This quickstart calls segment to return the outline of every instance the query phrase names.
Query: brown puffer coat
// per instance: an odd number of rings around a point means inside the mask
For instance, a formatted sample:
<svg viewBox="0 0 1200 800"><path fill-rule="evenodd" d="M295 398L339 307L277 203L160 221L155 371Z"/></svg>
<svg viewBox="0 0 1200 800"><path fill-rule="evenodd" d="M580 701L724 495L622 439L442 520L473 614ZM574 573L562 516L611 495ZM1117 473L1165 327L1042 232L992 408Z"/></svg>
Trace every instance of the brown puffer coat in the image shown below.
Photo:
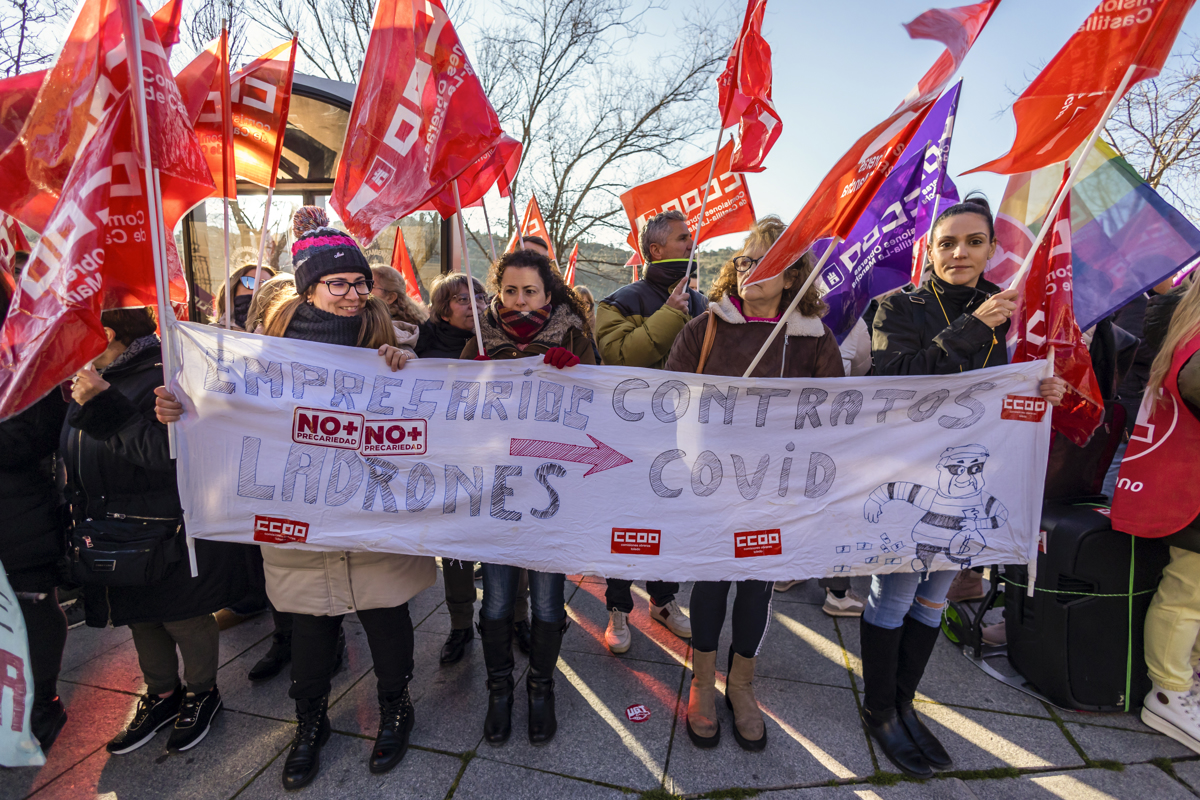
<svg viewBox="0 0 1200 800"><path fill-rule="evenodd" d="M669 371L694 373L699 361L709 315L715 315L716 329L715 341L702 374L741 377L770 334L775 323L749 322L726 296L720 302L710 304L707 311L686 324L673 345L665 367ZM830 329L818 318L802 316L797 310L788 320L785 335L778 336L753 372L752 377L810 378L845 377L844 368L836 338Z"/></svg>
<svg viewBox="0 0 1200 800"><path fill-rule="evenodd" d="M487 354L493 360L522 358L543 355L552 347L564 347L572 351L583 364L596 364L593 343L584 330L584 323L572 309L563 304L554 308L552 314L534 340L521 349L514 343L500 327L490 306L480 320L481 333ZM477 340L472 336L459 358L472 360L479 354Z"/></svg>

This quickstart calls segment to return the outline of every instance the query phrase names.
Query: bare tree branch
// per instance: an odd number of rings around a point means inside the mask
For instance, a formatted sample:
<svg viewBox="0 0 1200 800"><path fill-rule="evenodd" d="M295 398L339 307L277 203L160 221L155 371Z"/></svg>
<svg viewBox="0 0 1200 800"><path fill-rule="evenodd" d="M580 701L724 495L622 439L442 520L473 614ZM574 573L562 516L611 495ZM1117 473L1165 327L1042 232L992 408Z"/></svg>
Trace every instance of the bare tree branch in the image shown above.
<svg viewBox="0 0 1200 800"><path fill-rule="evenodd" d="M53 27L69 15L71 7L63 0L0 0L0 74L6 77L23 73L48 64L55 58L62 36L53 35Z"/></svg>

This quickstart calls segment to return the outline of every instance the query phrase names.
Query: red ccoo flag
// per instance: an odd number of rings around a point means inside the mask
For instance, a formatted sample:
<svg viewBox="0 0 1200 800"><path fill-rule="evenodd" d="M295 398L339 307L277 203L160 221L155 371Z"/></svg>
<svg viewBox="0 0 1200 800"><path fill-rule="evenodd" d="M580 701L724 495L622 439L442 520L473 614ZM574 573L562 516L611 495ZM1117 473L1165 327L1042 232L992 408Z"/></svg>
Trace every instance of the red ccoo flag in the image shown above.
<svg viewBox="0 0 1200 800"><path fill-rule="evenodd" d="M406 294L418 304L423 302L416 274L407 249L402 230L399 225L397 225L391 266L403 276L406 286Z"/></svg>
<svg viewBox="0 0 1200 800"><path fill-rule="evenodd" d="M509 185L515 176L521 159L522 147L520 143L503 133L500 142L492 149L478 159L455 179L458 186L460 200L463 208L482 206L483 197L492 186L496 185L501 196L506 198L509 194ZM443 218L450 218L457 210L453 184L447 186L417 211L436 211Z"/></svg>
<svg viewBox="0 0 1200 800"><path fill-rule="evenodd" d="M178 72L175 79L185 110L186 117L195 125L209 97L209 93L221 63L214 41L206 50L202 51L186 66Z"/></svg>
<svg viewBox="0 0 1200 800"><path fill-rule="evenodd" d="M845 238L909 143L930 108L953 75L1001 0L987 0L978 4L950 9L930 9L905 26L912 38L933 39L948 47L895 111L857 141L828 174L788 228L746 278L747 283L759 283L781 273L800 258L819 238L833 236Z"/></svg>
<svg viewBox="0 0 1200 800"><path fill-rule="evenodd" d="M700 220L700 209L705 183L712 168L712 158L707 158L676 172L635 187L622 194L620 198L632 229L627 239L636 254L640 250L639 233L642 223L661 212L677 209L686 215L689 231L694 233ZM727 142L719 151L705 211L705 217L699 241L726 234L749 230L756 220L747 185L730 164L735 152L733 142Z"/></svg>
<svg viewBox="0 0 1200 800"><path fill-rule="evenodd" d="M737 146L732 155L732 170L736 172L760 172L764 170L763 161L782 132L782 122L771 99L772 82L771 50L761 31L767 0L748 0L742 28L722 74L718 77L719 101L723 128L739 125Z"/></svg>
<svg viewBox="0 0 1200 800"><path fill-rule="evenodd" d="M30 253L30 246L18 221L0 211L0 270L10 274L15 273L15 253L20 252Z"/></svg>
<svg viewBox="0 0 1200 800"><path fill-rule="evenodd" d="M359 82L331 200L349 232L369 244L391 223L421 207L501 140L502 129L440 0L380 0L361 73L369 78Z"/></svg>
<svg viewBox="0 0 1200 800"><path fill-rule="evenodd" d="M235 200L237 196L234 138L233 133L228 53L228 31L224 28L219 37L210 44L205 53L215 55L217 66L208 88L207 96L195 123L195 131L216 186L215 196Z"/></svg>
<svg viewBox="0 0 1200 800"><path fill-rule="evenodd" d="M564 281L567 285L574 286L575 282L575 273L579 247L578 243L575 243L568 260L567 270L564 274Z"/></svg>
<svg viewBox="0 0 1200 800"><path fill-rule="evenodd" d="M1017 128L1016 140L1008 154L967 172L988 171L1005 175L1036 170L1068 159L1099 125L1109 104L1124 83L1125 89L1137 82L1158 75L1186 16L1196 0L1104 0L1013 105ZM1131 66L1134 70L1129 80L1125 80Z"/></svg>
<svg viewBox="0 0 1200 800"><path fill-rule="evenodd" d="M1084 342L1073 311L1070 196L1063 203L1053 223L1052 233L1042 240L1024 284L1019 311L1014 315L1010 344L1014 344L1012 364L1047 358L1050 346L1054 348L1055 373L1067 382L1069 389L1061 404L1052 411L1053 428L1082 448L1103 420L1104 402L1087 347Z"/></svg>
<svg viewBox="0 0 1200 800"><path fill-rule="evenodd" d="M297 46L294 39L277 46L234 74L231 79L231 103L237 176L268 188L275 187L289 112Z"/></svg>
<svg viewBox="0 0 1200 800"><path fill-rule="evenodd" d="M538 236L546 241L551 260L556 260L553 244L547 230L543 216L535 196L531 195L524 216L520 229L521 237L532 236ZM515 234L510 240L506 248L505 253L514 252L517 248L517 238Z"/></svg>

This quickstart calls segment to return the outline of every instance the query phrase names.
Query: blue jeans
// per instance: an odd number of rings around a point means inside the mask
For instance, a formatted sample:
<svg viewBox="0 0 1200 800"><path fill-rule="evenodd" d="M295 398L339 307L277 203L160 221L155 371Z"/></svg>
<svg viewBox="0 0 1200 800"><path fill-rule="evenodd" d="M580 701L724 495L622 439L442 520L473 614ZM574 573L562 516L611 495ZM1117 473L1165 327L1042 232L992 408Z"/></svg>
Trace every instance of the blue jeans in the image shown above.
<svg viewBox="0 0 1200 800"><path fill-rule="evenodd" d="M513 613L521 567L483 563L482 567L483 585L483 596L480 614L481 618L494 620L506 618ZM528 576L530 594L529 599L533 618L549 623L561 622L566 616L564 596L565 574L540 573L529 569Z"/></svg>
<svg viewBox="0 0 1200 800"><path fill-rule="evenodd" d="M879 628L894 629L903 626L906 615L929 627L939 627L946 598L951 582L958 573L954 570L932 572L927 573L913 572L897 572L872 576L871 590L863 613L863 620Z"/></svg>

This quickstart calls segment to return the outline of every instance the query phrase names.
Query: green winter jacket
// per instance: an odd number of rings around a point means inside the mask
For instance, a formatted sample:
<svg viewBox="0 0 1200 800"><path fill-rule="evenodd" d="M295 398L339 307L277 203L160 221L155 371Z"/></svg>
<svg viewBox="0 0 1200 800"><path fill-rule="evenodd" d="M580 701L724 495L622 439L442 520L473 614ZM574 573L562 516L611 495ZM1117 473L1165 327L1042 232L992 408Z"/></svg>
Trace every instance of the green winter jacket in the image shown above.
<svg viewBox="0 0 1200 800"><path fill-rule="evenodd" d="M688 314L666 305L666 301L686 272L687 259L677 260L654 262L647 268L643 279L623 287L602 300L597 307L597 342L603 364L631 366L649 368L663 368L675 339L689 321L705 311L709 304L699 291L689 289Z"/></svg>

